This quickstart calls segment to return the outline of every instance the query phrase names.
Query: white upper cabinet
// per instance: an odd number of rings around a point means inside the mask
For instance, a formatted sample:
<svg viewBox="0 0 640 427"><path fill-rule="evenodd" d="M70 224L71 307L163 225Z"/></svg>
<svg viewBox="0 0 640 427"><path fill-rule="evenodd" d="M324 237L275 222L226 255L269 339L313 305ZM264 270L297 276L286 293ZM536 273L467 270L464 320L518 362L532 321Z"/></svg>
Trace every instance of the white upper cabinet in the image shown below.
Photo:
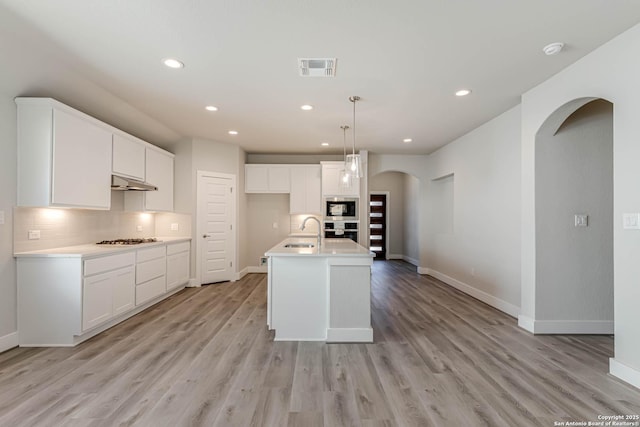
<svg viewBox="0 0 640 427"><path fill-rule="evenodd" d="M290 214L322 214L321 201L321 169L320 165L291 165Z"/></svg>
<svg viewBox="0 0 640 427"><path fill-rule="evenodd" d="M54 100L46 98L17 98L18 112L18 206L48 206L75 207L91 209L110 209L110 184L112 157L112 136L110 130L100 122Z"/></svg>
<svg viewBox="0 0 640 427"><path fill-rule="evenodd" d="M171 154L158 149L146 147L145 151L146 165L146 171L145 182L158 187L158 191L132 192L125 192L125 210L130 211L173 211L174 191L174 156Z"/></svg>
<svg viewBox="0 0 640 427"><path fill-rule="evenodd" d="M158 191L146 192L146 209L156 211L173 211L174 185L174 156L157 150L146 148L146 163L147 167L146 176L146 182L158 187Z"/></svg>
<svg viewBox="0 0 640 427"><path fill-rule="evenodd" d="M290 193L291 190L290 175L291 166L287 165L274 165L252 164L245 164L245 193Z"/></svg>
<svg viewBox="0 0 640 427"><path fill-rule="evenodd" d="M136 179L141 181L145 181L145 144L127 135L122 135L118 133L113 133L113 149L112 172L114 175L118 175Z"/></svg>
<svg viewBox="0 0 640 427"><path fill-rule="evenodd" d="M336 162L321 162L322 166L322 197L337 196L359 197L360 193L360 178L352 178L351 186L347 187L340 186L340 173L344 166L344 162L340 161Z"/></svg>

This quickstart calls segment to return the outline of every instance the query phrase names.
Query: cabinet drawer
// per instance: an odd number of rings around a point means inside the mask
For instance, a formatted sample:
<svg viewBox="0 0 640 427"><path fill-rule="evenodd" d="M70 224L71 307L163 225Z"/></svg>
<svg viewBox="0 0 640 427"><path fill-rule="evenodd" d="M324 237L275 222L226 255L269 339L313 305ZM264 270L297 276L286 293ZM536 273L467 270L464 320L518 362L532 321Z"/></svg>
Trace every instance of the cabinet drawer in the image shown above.
<svg viewBox="0 0 640 427"><path fill-rule="evenodd" d="M137 306L142 304L156 297L165 293L166 283L165 276L161 276L145 283L137 286L136 285L135 305Z"/></svg>
<svg viewBox="0 0 640 427"><path fill-rule="evenodd" d="M167 246L167 255L171 255L183 252L189 251L190 249L190 242L184 242L180 243L168 245Z"/></svg>
<svg viewBox="0 0 640 427"><path fill-rule="evenodd" d="M84 262L84 276L88 276L124 267L135 264L135 252L128 252L121 254L108 256L86 260Z"/></svg>
<svg viewBox="0 0 640 427"><path fill-rule="evenodd" d="M140 284L160 276L164 276L166 271L166 262L164 257L137 264L136 267L136 284Z"/></svg>
<svg viewBox="0 0 640 427"><path fill-rule="evenodd" d="M142 249L137 251L137 262L139 263L147 261L158 258L164 257L166 253L166 246L160 246L158 247L154 247L146 249Z"/></svg>

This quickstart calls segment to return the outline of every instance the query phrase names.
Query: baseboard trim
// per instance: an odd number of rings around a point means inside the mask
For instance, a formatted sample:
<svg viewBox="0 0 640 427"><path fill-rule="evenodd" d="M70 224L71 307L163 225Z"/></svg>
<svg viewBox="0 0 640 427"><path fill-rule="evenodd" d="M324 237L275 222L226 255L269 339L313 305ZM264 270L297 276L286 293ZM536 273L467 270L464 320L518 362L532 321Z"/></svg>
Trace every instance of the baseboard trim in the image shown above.
<svg viewBox="0 0 640 427"><path fill-rule="evenodd" d="M245 268L236 273L236 280L240 280L249 273L249 267L245 267Z"/></svg>
<svg viewBox="0 0 640 427"><path fill-rule="evenodd" d="M19 342L18 331L11 333L4 336L0 337L0 353L1 353L8 350L18 346Z"/></svg>
<svg viewBox="0 0 640 427"><path fill-rule="evenodd" d="M635 387L640 389L640 371L618 361L614 358L610 358L609 373L614 376L623 381Z"/></svg>
<svg viewBox="0 0 640 427"><path fill-rule="evenodd" d="M531 318L527 316L522 315L518 315L518 326L523 329L531 333L535 333L535 321Z"/></svg>
<svg viewBox="0 0 640 427"><path fill-rule="evenodd" d="M576 320L534 320L534 334L585 334L610 335L614 333L614 321Z"/></svg>
<svg viewBox="0 0 640 427"><path fill-rule="evenodd" d="M191 287L189 288L197 287L201 287L201 285L197 279L195 278L191 278L187 284L186 283L186 287Z"/></svg>
<svg viewBox="0 0 640 427"><path fill-rule="evenodd" d="M417 267L419 267L419 262L418 260L405 255L402 255L402 259L407 262Z"/></svg>
<svg viewBox="0 0 640 427"><path fill-rule="evenodd" d="M570 321L566 320L536 320L524 315L518 315L518 326L534 334L583 334L610 335L614 333L614 321L573 320Z"/></svg>
<svg viewBox="0 0 640 427"><path fill-rule="evenodd" d="M423 275L431 274L430 273L431 270L429 268L421 267L418 264L417 269L417 273Z"/></svg>
<svg viewBox="0 0 640 427"><path fill-rule="evenodd" d="M497 309L513 317L517 318L520 312L520 308L485 292L444 274L429 268L423 269L420 266L417 271L421 274L428 274L461 291ZM424 273L419 270L427 270Z"/></svg>
<svg viewBox="0 0 640 427"><path fill-rule="evenodd" d="M268 271L268 267L266 266L249 266L248 269L248 273L267 273Z"/></svg>
<svg viewBox="0 0 640 427"><path fill-rule="evenodd" d="M326 342L364 342L373 343L373 332L372 328L328 328Z"/></svg>
<svg viewBox="0 0 640 427"><path fill-rule="evenodd" d="M389 253L386 255L386 259L389 260L400 260L404 259L404 255L400 254L393 254Z"/></svg>

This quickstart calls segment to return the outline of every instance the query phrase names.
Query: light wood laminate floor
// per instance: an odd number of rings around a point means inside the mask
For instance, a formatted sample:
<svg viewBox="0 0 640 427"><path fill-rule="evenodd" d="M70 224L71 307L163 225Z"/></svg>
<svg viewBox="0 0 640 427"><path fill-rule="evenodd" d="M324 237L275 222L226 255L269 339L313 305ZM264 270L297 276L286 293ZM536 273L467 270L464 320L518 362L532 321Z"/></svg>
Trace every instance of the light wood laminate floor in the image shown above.
<svg viewBox="0 0 640 427"><path fill-rule="evenodd" d="M235 283L224 283L186 290L75 348L15 349L0 354L0 426L345 426L553 426L555 421L597 421L597 415L640 414L640 392L608 375L608 359L614 353L612 336L534 336L517 327L516 320L430 277L417 275L414 267L401 261L375 262L372 289L374 344L339 344L275 342L266 327L266 275L252 274Z"/></svg>

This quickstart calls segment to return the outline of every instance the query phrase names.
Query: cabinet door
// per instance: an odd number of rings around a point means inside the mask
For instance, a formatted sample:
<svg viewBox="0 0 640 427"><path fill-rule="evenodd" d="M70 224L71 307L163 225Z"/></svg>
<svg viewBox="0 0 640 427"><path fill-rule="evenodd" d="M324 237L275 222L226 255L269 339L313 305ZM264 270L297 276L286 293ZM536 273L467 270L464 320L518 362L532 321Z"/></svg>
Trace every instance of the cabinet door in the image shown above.
<svg viewBox="0 0 640 427"><path fill-rule="evenodd" d="M112 174L121 175L143 181L145 180L145 146L137 141L127 138L118 134L113 134L113 147Z"/></svg>
<svg viewBox="0 0 640 427"><path fill-rule="evenodd" d="M90 277L84 279L83 290L82 323L82 327L83 331L87 330L104 322L111 318L113 313L112 296L112 273L105 273Z"/></svg>
<svg viewBox="0 0 640 427"><path fill-rule="evenodd" d="M158 191L145 192L145 209L153 211L173 211L174 172L174 158L156 150L146 148L146 182L158 187Z"/></svg>
<svg viewBox="0 0 640 427"><path fill-rule="evenodd" d="M245 193L261 193L268 192L269 187L268 178L268 170L267 166L259 165L245 165Z"/></svg>
<svg viewBox="0 0 640 427"><path fill-rule="evenodd" d="M269 192L276 193L290 193L290 172L291 168L288 166L272 166L268 168L268 172Z"/></svg>
<svg viewBox="0 0 640 427"><path fill-rule="evenodd" d="M322 214L321 203L321 169L319 165L310 165L308 166L295 166L291 168L290 197L290 214Z"/></svg>
<svg viewBox="0 0 640 427"><path fill-rule="evenodd" d="M134 308L135 304L135 270L133 266L113 272L112 283L112 287L113 299L112 297L113 316L126 312Z"/></svg>
<svg viewBox="0 0 640 427"><path fill-rule="evenodd" d="M339 185L340 172L341 166L332 164L330 165L322 164L322 196L332 196L341 195L342 191Z"/></svg>
<svg viewBox="0 0 640 427"><path fill-rule="evenodd" d="M340 174L344 166L342 162L340 162L333 164L322 164L322 194L324 197L331 196L342 196L359 197L360 179L358 178L352 178L351 185L350 187L343 187L340 183Z"/></svg>
<svg viewBox="0 0 640 427"><path fill-rule="evenodd" d="M53 152L52 169L52 188L51 201L52 205L81 207L103 209L109 209L111 192L110 188L111 166L111 133L106 130L60 110L54 110Z"/></svg>
<svg viewBox="0 0 640 427"><path fill-rule="evenodd" d="M290 173L291 167L287 165L261 165L249 164L245 166L245 193L289 193L291 188L290 183Z"/></svg>
<svg viewBox="0 0 640 427"><path fill-rule="evenodd" d="M188 282L190 275L189 271L190 257L190 252L188 251L168 256L167 259L167 291L169 291Z"/></svg>
<svg viewBox="0 0 640 427"><path fill-rule="evenodd" d="M321 174L321 167L316 165L305 168L305 187L306 187L305 191L306 211L309 213L322 215Z"/></svg>
<svg viewBox="0 0 640 427"><path fill-rule="evenodd" d="M292 167L291 171L290 213L291 214L302 214L307 213L306 190L306 172L305 168L299 167Z"/></svg>

